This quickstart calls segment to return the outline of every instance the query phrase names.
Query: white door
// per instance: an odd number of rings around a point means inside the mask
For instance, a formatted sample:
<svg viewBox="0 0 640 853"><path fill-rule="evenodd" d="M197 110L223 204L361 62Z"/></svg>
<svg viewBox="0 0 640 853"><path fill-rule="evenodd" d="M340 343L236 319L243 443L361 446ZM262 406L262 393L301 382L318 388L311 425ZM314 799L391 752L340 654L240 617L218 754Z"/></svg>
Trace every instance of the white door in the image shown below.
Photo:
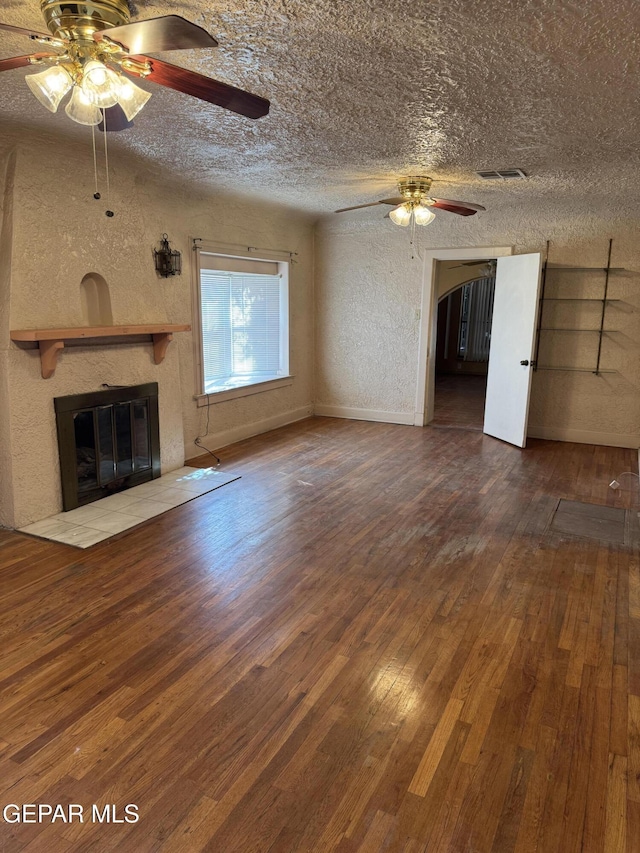
<svg viewBox="0 0 640 853"><path fill-rule="evenodd" d="M537 253L497 258L497 264L494 302L483 432L520 447L525 447L526 441L533 358L535 350L536 326L541 276L541 255Z"/></svg>

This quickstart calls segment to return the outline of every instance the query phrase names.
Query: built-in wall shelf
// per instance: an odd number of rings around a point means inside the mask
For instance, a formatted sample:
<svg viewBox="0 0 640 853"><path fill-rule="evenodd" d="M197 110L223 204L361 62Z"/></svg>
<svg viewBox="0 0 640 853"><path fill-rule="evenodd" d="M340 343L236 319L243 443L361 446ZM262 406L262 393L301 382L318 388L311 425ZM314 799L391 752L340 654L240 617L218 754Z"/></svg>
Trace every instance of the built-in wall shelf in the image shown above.
<svg viewBox="0 0 640 853"><path fill-rule="evenodd" d="M40 351L41 369L42 377L46 379L52 377L56 369L58 353L67 344L80 342L84 345L96 345L108 343L121 343L123 338L132 338L139 335L152 340L154 353L154 362L159 365L164 359L169 344L173 338L173 333L192 330L189 324L143 324L141 325L101 326L46 329L12 330L10 336L14 342L29 343L37 343Z"/></svg>
<svg viewBox="0 0 640 853"><path fill-rule="evenodd" d="M536 369L546 371L553 371L574 372L594 374L593 368L569 367L542 365L538 365ZM619 371L611 369L599 369L598 374L615 374Z"/></svg>
<svg viewBox="0 0 640 853"><path fill-rule="evenodd" d="M596 375L617 371L601 370L602 343L604 335L615 333L615 330L605 328L605 322L607 307L624 300L608 298L611 273L625 272L624 268L611 266L612 240L610 238L606 267L586 267L554 266L548 262L550 244L547 240L546 257L542 271L541 294L538 315L536 353L534 363L539 370L559 370L583 372L590 372ZM585 333L597 335L597 351L594 366L591 370L571 365L540 365L541 332L554 333ZM573 328L569 327L542 325L545 302L587 303L591 302L599 304L600 321L598 328L588 327ZM602 276L602 296L547 296L545 291L550 273L577 273L593 272ZM550 335L546 335L544 341L548 343ZM593 319L589 318L589 327ZM561 279L557 281L560 286Z"/></svg>
<svg viewBox="0 0 640 853"><path fill-rule="evenodd" d="M559 271L564 272L602 272L607 273L624 272L626 268L618 267L578 267L554 265L547 265L547 271L551 271L555 272Z"/></svg>
<svg viewBox="0 0 640 853"><path fill-rule="evenodd" d="M606 300L596 297L545 297L545 301L584 302L596 302L600 303L604 302L609 303L621 302L621 299L613 299L607 298Z"/></svg>
<svg viewBox="0 0 640 853"><path fill-rule="evenodd" d="M554 327L540 327L540 331L559 332L592 332L598 334L609 334L614 333L618 330L608 329L596 329L576 328Z"/></svg>

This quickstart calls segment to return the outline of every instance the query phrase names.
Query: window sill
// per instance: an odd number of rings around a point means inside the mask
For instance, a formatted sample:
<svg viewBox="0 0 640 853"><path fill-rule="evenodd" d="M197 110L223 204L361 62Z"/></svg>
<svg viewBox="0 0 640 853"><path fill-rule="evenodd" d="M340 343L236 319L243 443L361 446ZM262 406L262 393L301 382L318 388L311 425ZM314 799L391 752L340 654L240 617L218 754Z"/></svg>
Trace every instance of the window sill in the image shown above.
<svg viewBox="0 0 640 853"><path fill-rule="evenodd" d="M290 375L267 381L211 393L194 395L198 407L202 407L242 397L248 396L283 387L289 386L293 384L293 376Z"/></svg>

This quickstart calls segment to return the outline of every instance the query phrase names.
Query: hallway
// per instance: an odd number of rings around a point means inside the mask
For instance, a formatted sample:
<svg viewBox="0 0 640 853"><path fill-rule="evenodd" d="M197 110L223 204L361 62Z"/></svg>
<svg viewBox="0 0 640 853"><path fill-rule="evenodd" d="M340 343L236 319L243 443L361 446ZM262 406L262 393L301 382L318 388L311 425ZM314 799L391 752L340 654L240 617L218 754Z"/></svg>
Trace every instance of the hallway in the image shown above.
<svg viewBox="0 0 640 853"><path fill-rule="evenodd" d="M482 375L468 375L441 374L436 376L435 401L435 416L430 425L438 427L452 427L478 430L482 430L484 418L484 411L487 377Z"/></svg>

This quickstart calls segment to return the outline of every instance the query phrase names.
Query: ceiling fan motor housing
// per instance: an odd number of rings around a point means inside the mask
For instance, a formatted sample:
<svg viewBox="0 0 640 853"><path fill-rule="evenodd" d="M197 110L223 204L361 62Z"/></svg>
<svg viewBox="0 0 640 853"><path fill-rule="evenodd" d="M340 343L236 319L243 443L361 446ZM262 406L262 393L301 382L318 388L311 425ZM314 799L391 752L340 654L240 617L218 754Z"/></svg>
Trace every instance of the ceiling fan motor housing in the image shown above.
<svg viewBox="0 0 640 853"><path fill-rule="evenodd" d="M432 178L425 176L411 176L400 180L398 184L399 191L402 197L409 201L420 201L428 195L432 182Z"/></svg>
<svg viewBox="0 0 640 853"><path fill-rule="evenodd" d="M89 0L83 3L71 2L67 0L41 0L41 10L44 16L49 31L56 37L62 39L79 40L83 39L92 40L93 33L116 26L121 26L130 22L129 8L126 0Z"/></svg>

